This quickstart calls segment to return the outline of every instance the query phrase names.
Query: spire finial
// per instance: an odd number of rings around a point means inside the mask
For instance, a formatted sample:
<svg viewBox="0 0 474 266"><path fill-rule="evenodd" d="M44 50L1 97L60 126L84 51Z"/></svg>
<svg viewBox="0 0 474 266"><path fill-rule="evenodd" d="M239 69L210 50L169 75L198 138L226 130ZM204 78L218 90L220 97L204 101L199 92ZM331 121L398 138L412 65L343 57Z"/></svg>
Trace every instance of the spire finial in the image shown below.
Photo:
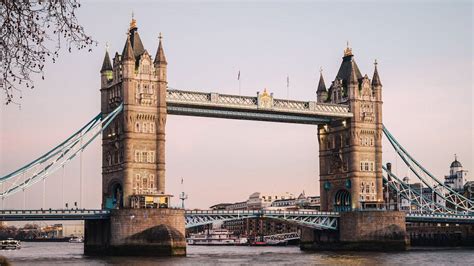
<svg viewBox="0 0 474 266"><path fill-rule="evenodd" d="M109 44L107 41L105 47L107 53L109 49Z"/></svg>
<svg viewBox="0 0 474 266"><path fill-rule="evenodd" d="M323 69L322 66L321 66L319 71L322 76Z"/></svg>
<svg viewBox="0 0 474 266"><path fill-rule="evenodd" d="M161 31L159 34L159 37L158 37L160 41L161 41L163 37Z"/></svg>
<svg viewBox="0 0 474 266"><path fill-rule="evenodd" d="M376 66L377 68L378 63L376 58L374 61L375 68Z"/></svg>
<svg viewBox="0 0 474 266"><path fill-rule="evenodd" d="M138 27L136 25L136 20L134 18L134 13L132 9L132 18L130 24L130 30Z"/></svg>
<svg viewBox="0 0 474 266"><path fill-rule="evenodd" d="M349 43L349 41L346 42L346 47L344 51L344 56L350 56L354 55L352 53L352 48L350 48Z"/></svg>
<svg viewBox="0 0 474 266"><path fill-rule="evenodd" d="M457 154L454 154L455 160L456 162L457 160Z"/></svg>

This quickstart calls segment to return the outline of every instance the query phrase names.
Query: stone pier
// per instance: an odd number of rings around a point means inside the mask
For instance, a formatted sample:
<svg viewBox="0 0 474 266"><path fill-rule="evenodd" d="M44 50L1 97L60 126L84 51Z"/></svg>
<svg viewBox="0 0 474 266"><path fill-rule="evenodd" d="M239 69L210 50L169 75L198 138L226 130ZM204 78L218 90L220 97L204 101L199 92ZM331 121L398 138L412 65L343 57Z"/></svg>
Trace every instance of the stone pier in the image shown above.
<svg viewBox="0 0 474 266"><path fill-rule="evenodd" d="M86 220L85 225L85 236L84 251L85 255L102 255L125 256L186 256L185 225L184 210L172 209L164 209L120 209L111 211L111 216L109 220Z"/></svg>
<svg viewBox="0 0 474 266"><path fill-rule="evenodd" d="M405 216L404 212L384 211L353 211L351 212L342 212L339 222L339 231L325 230L317 230L306 228L302 230L301 239L301 250L337 250L370 251L395 251L406 250L409 245L409 240L406 233Z"/></svg>

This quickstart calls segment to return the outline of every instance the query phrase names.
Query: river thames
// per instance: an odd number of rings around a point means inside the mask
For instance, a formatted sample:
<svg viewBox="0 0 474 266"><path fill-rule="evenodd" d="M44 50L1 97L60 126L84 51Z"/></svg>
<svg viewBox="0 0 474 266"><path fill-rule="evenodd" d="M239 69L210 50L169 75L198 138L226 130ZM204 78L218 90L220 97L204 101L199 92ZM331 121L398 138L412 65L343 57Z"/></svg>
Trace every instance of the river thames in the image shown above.
<svg viewBox="0 0 474 266"><path fill-rule="evenodd" d="M125 257L89 257L83 255L83 244L63 243L38 243L24 242L21 250L0 251L0 255L6 256L13 265L112 265L203 265L207 264L216 265L238 265L259 264L282 265L340 264L363 265L396 264L415 264L424 265L428 264L445 265L472 265L474 261L474 249L458 249L420 248L404 252L302 252L297 246L279 247L218 246L188 246L188 253L187 257L165 258Z"/></svg>

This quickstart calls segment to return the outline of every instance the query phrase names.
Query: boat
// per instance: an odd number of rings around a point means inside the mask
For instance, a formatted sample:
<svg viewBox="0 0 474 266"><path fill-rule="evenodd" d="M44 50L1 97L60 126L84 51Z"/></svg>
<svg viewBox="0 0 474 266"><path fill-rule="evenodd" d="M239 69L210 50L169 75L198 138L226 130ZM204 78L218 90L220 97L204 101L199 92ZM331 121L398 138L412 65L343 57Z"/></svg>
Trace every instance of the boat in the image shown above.
<svg viewBox="0 0 474 266"><path fill-rule="evenodd" d="M3 249L13 250L17 249L21 249L21 242L18 240L14 240L13 238L9 238L6 240L1 240L0 244L0 248Z"/></svg>
<svg viewBox="0 0 474 266"><path fill-rule="evenodd" d="M229 230L225 229L213 229L215 230L210 230L206 233L189 234L190 236L187 240L187 244L192 245L247 245L247 238L239 237L233 235Z"/></svg>
<svg viewBox="0 0 474 266"><path fill-rule="evenodd" d="M288 241L270 240L266 240L268 241L258 241L250 242L249 245L252 246L286 246L288 245Z"/></svg>
<svg viewBox="0 0 474 266"><path fill-rule="evenodd" d="M84 241L85 240L81 237L72 237L69 239L69 243L83 243Z"/></svg>

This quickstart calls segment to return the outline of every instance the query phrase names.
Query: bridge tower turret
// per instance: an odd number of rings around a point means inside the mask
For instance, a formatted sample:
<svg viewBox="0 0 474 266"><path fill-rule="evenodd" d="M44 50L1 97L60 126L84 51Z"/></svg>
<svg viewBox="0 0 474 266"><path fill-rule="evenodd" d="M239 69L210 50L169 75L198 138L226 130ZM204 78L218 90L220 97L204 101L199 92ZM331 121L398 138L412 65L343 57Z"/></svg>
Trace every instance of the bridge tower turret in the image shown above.
<svg viewBox="0 0 474 266"><path fill-rule="evenodd" d="M320 77L317 90L317 102L323 103L327 100L328 94L325 83L323 77L322 72L322 68L320 71Z"/></svg>
<svg viewBox="0 0 474 266"><path fill-rule="evenodd" d="M344 57L338 72L327 93L326 103L347 104L354 116L349 119L334 121L326 125L319 125L318 130L320 157L320 177L321 209L325 211L347 211L380 206L383 202L382 167L382 115L381 84L376 67L372 83L367 75L362 75L355 61L351 48L347 47L344 52ZM322 102L322 98L318 93L318 102Z"/></svg>
<svg viewBox="0 0 474 266"><path fill-rule="evenodd" d="M108 51L108 47L106 47L106 52L104 57L102 66L100 71L101 75L101 108L102 108L101 112L105 113L108 111L107 110L103 108L107 107L107 104L106 89L113 80L113 69Z"/></svg>
<svg viewBox="0 0 474 266"><path fill-rule="evenodd" d="M165 194L165 145L166 101L167 80L166 73L167 65L160 37L157 57L154 61L144 47L138 32L136 20L132 18L123 50L121 55L116 54L113 63L113 68L108 61L108 51L103 65L101 93L102 97L102 111L105 115L113 110L122 102L124 106L123 111L104 132L103 137L103 208L137 208L168 205L168 199Z"/></svg>
<svg viewBox="0 0 474 266"><path fill-rule="evenodd" d="M167 90L167 63L163 48L162 41L162 35L160 32L159 39L159 43L154 61L155 75L157 78L157 90L158 102L157 100L158 113L157 122L158 120L157 135L157 152L158 150L157 159L157 166L158 170L157 173L158 177L157 184L157 190L161 193L163 193L165 189L165 130L167 114L166 98Z"/></svg>

